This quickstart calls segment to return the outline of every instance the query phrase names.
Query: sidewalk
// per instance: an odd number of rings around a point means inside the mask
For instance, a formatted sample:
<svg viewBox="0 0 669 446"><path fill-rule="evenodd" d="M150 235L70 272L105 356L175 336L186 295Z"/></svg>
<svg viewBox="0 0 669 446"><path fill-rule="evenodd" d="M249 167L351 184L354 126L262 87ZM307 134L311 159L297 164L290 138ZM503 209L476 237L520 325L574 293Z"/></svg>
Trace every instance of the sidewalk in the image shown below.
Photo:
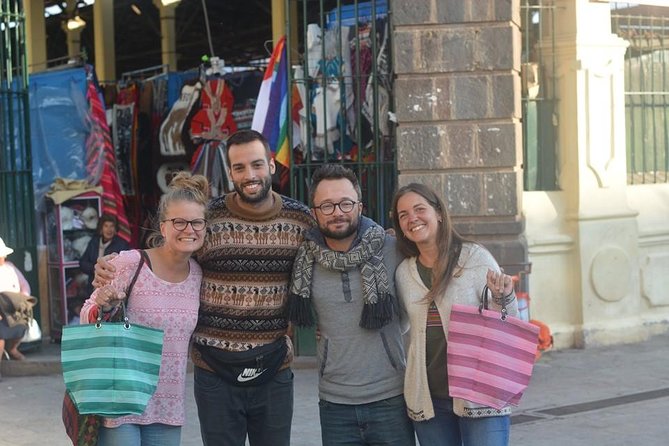
<svg viewBox="0 0 669 446"><path fill-rule="evenodd" d="M644 343L580 350L568 350L545 353L536 365L531 384L512 418L511 446L615 446L668 444L669 431L669 334L655 336ZM0 384L0 419L3 425L0 446L33 446L43 444L54 446L69 446L60 422L60 408L64 388L59 371L59 350L57 345L48 345L40 351L28 354L28 360L23 364L2 361L3 380ZM313 358L299 358L295 368L295 404L292 446L320 446L317 395L317 379ZM183 446L201 445L196 409L192 394L192 374L187 383L187 423L183 431Z"/></svg>

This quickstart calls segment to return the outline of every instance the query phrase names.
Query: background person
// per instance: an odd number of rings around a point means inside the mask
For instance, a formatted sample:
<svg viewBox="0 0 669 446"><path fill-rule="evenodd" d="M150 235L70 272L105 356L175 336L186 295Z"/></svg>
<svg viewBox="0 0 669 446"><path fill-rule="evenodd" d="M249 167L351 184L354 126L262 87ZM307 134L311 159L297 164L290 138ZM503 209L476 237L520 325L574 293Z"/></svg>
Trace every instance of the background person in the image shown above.
<svg viewBox="0 0 669 446"><path fill-rule="evenodd" d="M432 189L422 184L413 183L399 189L393 200L392 216L400 249L407 257L397 269L395 278L399 295L407 309L410 321L410 334L404 390L409 415L414 421L414 427L421 445L438 446L505 446L509 443L510 411L508 407L498 410L449 396L446 360L446 348L450 307L454 303L478 306L484 285L490 287L493 297L490 308L498 311L504 298L507 302L509 315L517 315L517 305L510 276L503 274L491 254L482 246L464 239L454 229L444 203Z"/></svg>
<svg viewBox="0 0 669 446"><path fill-rule="evenodd" d="M127 313L130 322L164 330L164 340L158 385L143 414L104 419L99 434L99 446L178 446L181 441L181 428L185 421L185 382L190 340L197 321L202 273L201 269L191 255L203 245L206 229L206 209L209 187L205 177L181 171L172 180L167 193L162 196L158 209L160 232L156 247L144 251L147 256L128 300ZM85 303L81 313L81 323L90 323L96 320L100 311L107 312L114 311L125 297L125 292L140 263L140 251L123 251L111 261L117 272L117 277L108 285L96 290Z"/></svg>
<svg viewBox="0 0 669 446"><path fill-rule="evenodd" d="M88 275L88 284L86 297L90 296L94 290L92 283L94 278L94 267L98 258L112 253L117 253L130 249L130 245L123 239L117 235L118 227L118 221L115 216L108 214L103 214L98 221L97 230L97 234L91 238L84 253L81 257L79 262L81 271Z"/></svg>
<svg viewBox="0 0 669 446"><path fill-rule="evenodd" d="M0 292L8 291L15 292L30 296L31 289L28 282L18 268L11 262L5 259L14 251L11 247L6 246L4 240L0 237ZM0 362L5 355L10 358L16 360L22 360L26 357L17 349L28 327L23 325L17 325L10 327L0 313Z"/></svg>

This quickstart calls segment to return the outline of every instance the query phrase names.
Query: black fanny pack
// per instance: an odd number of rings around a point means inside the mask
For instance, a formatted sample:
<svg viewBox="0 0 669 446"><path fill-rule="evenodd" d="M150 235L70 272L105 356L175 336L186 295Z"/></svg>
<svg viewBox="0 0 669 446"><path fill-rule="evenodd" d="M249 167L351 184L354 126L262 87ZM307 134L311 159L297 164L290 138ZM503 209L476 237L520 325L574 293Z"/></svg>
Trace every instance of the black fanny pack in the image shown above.
<svg viewBox="0 0 669 446"><path fill-rule="evenodd" d="M270 344L259 346L249 350L238 352L226 351L215 347L195 344L206 364L218 375L230 384L238 386L258 386L269 382L276 374L284 362L288 350L285 335Z"/></svg>

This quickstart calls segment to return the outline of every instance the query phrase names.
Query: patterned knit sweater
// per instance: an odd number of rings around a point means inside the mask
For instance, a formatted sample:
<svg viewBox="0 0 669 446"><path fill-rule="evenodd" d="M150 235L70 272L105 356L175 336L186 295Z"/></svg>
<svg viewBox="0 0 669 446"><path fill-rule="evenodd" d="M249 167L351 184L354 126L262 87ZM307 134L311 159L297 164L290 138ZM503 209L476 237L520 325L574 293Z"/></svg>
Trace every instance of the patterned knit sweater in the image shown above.
<svg viewBox="0 0 669 446"><path fill-rule="evenodd" d="M286 334L288 325L285 312L289 284L294 258L307 230L315 224L305 204L272 192L274 206L268 211L261 213L253 213L240 208L235 201L235 192L211 201L209 208L207 235L204 246L196 255L203 270L203 277L199 318L193 337L195 343L233 351L241 351L272 342ZM198 349L192 349L192 356L195 366L211 370L201 358ZM292 347L290 343L286 363L292 359Z"/></svg>

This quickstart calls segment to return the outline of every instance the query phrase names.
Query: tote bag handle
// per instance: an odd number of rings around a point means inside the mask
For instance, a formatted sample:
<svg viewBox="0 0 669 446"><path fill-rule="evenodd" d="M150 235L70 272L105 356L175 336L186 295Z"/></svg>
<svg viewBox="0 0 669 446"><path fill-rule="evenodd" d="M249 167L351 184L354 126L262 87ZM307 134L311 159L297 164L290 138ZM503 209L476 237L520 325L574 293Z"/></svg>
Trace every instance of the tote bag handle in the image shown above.
<svg viewBox="0 0 669 446"><path fill-rule="evenodd" d="M492 293L487 285L484 285L480 298L479 309L479 313L482 314L484 309L487 310L489 309L489 300ZM499 299L501 301L500 306L501 304L501 320L504 321L506 320L508 313L507 307L507 303L510 303L513 299L513 291L507 296L505 296Z"/></svg>
<svg viewBox="0 0 669 446"><path fill-rule="evenodd" d="M126 297L122 303L122 318L114 317L118 315L118 307L105 314L101 311L98 312L98 316L96 321L96 325L99 329L99 324L104 321L110 321L115 322L122 321L127 323L126 308L126 301L128 301L133 288L137 280L142 267L145 263L151 267L151 262L145 250L138 250L140 253L140 260L132 279L126 291Z"/></svg>

